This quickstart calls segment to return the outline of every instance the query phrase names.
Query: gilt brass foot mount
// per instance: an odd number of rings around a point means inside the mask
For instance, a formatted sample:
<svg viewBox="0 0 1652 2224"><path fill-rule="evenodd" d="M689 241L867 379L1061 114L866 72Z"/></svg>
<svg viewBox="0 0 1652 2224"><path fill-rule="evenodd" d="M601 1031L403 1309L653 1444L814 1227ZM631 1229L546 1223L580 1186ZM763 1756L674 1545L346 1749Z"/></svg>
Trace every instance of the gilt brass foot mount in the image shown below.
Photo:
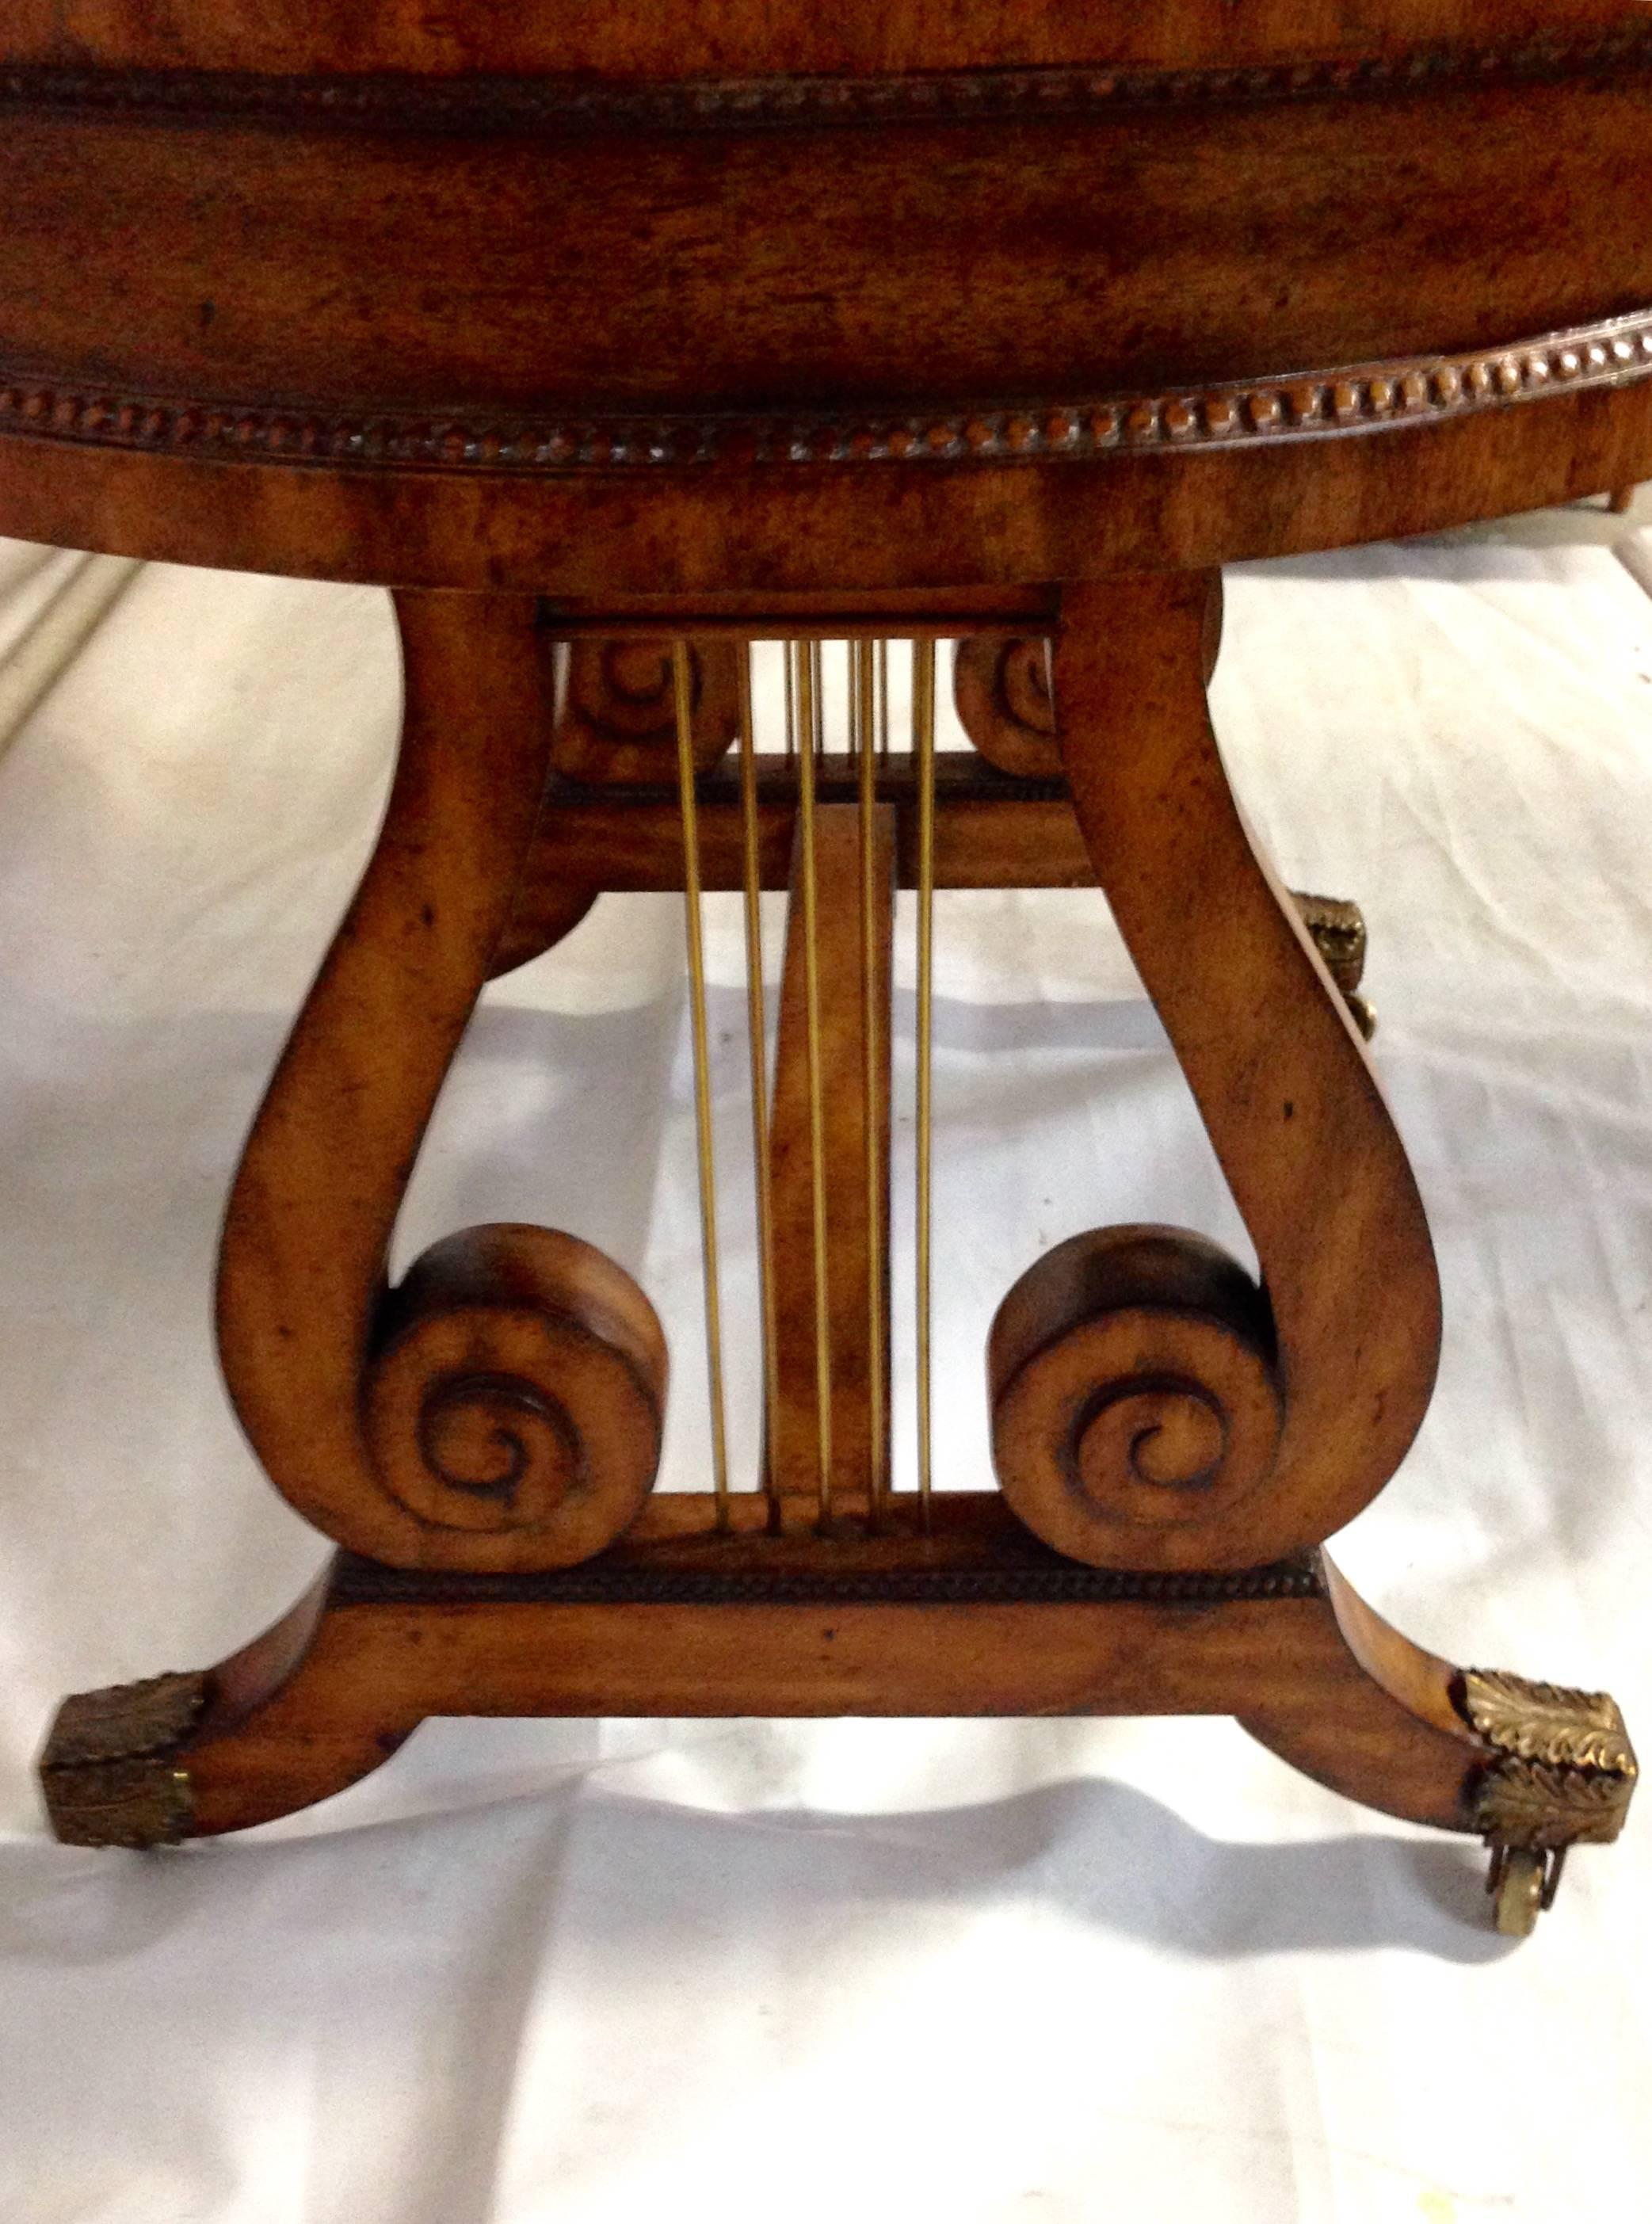
<svg viewBox="0 0 1652 2224"><path fill-rule="evenodd" d="M1487 1882L1499 1930L1519 1937L1530 1932L1540 1911L1552 1905L1569 1849L1573 1844L1611 1842L1622 1830L1638 1770L1621 1712L1609 1694L1579 1691L1498 1671L1467 1671L1461 1678L1463 1710L1475 1730L1497 1753L1477 1788L1475 1824L1492 1851Z"/></svg>

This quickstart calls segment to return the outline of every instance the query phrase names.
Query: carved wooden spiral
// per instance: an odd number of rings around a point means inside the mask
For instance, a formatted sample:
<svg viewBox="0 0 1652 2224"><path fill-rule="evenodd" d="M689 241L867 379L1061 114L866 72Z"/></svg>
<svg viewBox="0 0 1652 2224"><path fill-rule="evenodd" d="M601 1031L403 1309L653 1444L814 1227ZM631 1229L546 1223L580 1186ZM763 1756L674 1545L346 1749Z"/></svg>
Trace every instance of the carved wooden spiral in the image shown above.
<svg viewBox="0 0 1652 2224"><path fill-rule="evenodd" d="M1044 1255L1013 1286L993 1322L988 1352L995 1459L1003 1494L1026 1524L1061 1553L1088 1563L1128 1566L1152 1564L1161 1530L1224 1523L1273 1468L1283 1417L1267 1305L1251 1279L1219 1248L1181 1230L1123 1226L1075 1236Z"/></svg>
<svg viewBox="0 0 1652 2224"><path fill-rule="evenodd" d="M963 639L957 647L953 671L954 703L959 720L976 750L997 769L1022 779L1061 780L1064 774L1051 671L1050 642L1043 636L1004 637L978 634ZM1208 685L1218 661L1223 633L1224 600L1219 572L1206 575L1200 647L1203 679Z"/></svg>
<svg viewBox="0 0 1652 2224"><path fill-rule="evenodd" d="M954 702L959 720L976 750L998 770L1025 779L1060 779L1061 767L1049 672L1049 643L1043 636L1007 638L973 635L958 643L953 668Z"/></svg>
<svg viewBox="0 0 1652 2224"><path fill-rule="evenodd" d="M673 643L664 639L583 638L566 644L542 632L539 642L547 699L556 704L550 750L550 768L560 779L586 786L645 786L674 784L677 775ZM697 769L710 769L738 737L738 649L733 642L712 641L689 644L693 745ZM490 976L497 977L542 954L580 923L597 901L598 888L566 882L553 891L535 885L530 905L507 921L490 961Z"/></svg>
<svg viewBox="0 0 1652 2224"><path fill-rule="evenodd" d="M554 771L566 778L592 785L646 785L674 781L676 776L676 734L671 641L632 638L577 640L568 647L551 757ZM730 641L692 642L689 651L693 751L698 769L709 769L734 742L738 733L738 648Z"/></svg>
<svg viewBox="0 0 1652 2224"><path fill-rule="evenodd" d="M389 1494L422 1522L451 1531L533 1532L536 1564L571 1564L598 1551L624 1530L648 1494L658 1465L668 1373L666 1343L653 1307L630 1277L596 1248L566 1235L524 1225L488 1225L463 1231L425 1252L380 1311L380 1339L364 1381L364 1433L373 1463Z"/></svg>
<svg viewBox="0 0 1652 2224"><path fill-rule="evenodd" d="M276 1488L315 1525L359 1554L401 1566L490 1571L558 1568L590 1556L620 1534L648 1494L658 1461L667 1375L665 1343L649 1302L621 1267L573 1236L523 1225L473 1227L427 1249L396 1290L385 1288L384 1262L426 1123L484 979L497 962L545 787L548 745L533 598L424 593L397 597L408 691L402 749L385 820L370 863L288 1042L250 1134L230 1202L220 1254L218 1330L225 1378L242 1424Z"/></svg>

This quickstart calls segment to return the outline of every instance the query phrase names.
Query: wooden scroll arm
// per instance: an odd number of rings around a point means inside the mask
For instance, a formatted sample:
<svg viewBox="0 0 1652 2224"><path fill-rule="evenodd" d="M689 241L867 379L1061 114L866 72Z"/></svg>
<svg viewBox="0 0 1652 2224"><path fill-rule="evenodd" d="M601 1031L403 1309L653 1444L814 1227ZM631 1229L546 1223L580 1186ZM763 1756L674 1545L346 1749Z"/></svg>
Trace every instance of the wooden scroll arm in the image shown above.
<svg viewBox="0 0 1652 2224"><path fill-rule="evenodd" d="M533 597L414 592L396 597L407 686L402 751L377 847L286 1048L254 1125L229 1203L220 1254L217 1324L225 1377L243 1426L279 1490L316 1526L358 1552L396 1564L493 1570L564 1564L609 1542L648 1492L657 1458L666 1355L653 1309L623 1270L574 1239L534 1228L472 1229L434 1247L392 1293L384 1277L396 1217L433 1106L499 944L540 808L550 734L541 698Z"/></svg>
<svg viewBox="0 0 1652 2224"><path fill-rule="evenodd" d="M1154 1343L1155 1406L1134 1401L1120 1427L1142 1463L1099 1520L1075 1516L1051 1540L1079 1556L1161 1567L1251 1564L1310 1547L1351 1519L1392 1475L1423 1418L1437 1368L1440 1311L1434 1257L1417 1188L1358 1034L1294 906L1253 846L1228 786L1208 717L1200 654L1210 584L1201 575L1130 578L1067 590L1054 664L1064 764L1084 839L1117 921L1174 1045L1262 1265L1260 1299L1239 1269L1199 1242L1166 1231L1119 1231L1127 1242L1077 1238L1109 1252L1067 1264L1061 1305L1073 1318L1079 1285L1100 1291L1139 1345L1179 1305L1243 1351L1248 1373L1239 1388L1200 1389L1197 1364ZM1069 1500L1107 1496L1093 1434L1068 1461ZM1042 1330L1012 1318L995 1367L1001 1378L1022 1364Z"/></svg>

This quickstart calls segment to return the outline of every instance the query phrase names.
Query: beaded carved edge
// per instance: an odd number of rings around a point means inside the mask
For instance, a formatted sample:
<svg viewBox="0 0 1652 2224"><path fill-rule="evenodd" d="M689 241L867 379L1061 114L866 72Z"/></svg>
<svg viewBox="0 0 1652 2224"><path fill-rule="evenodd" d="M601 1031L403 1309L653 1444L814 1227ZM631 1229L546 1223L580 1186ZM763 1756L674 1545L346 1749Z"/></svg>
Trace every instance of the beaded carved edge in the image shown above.
<svg viewBox="0 0 1652 2224"><path fill-rule="evenodd" d="M39 1764L41 1785L54 1833L61 1842L82 1846L142 1848L176 1842L187 1834L191 1816L190 1784L180 1753L207 1705L209 1679L199 1672L173 1672L68 1697L60 1706Z"/></svg>
<svg viewBox="0 0 1652 2224"><path fill-rule="evenodd" d="M1638 26L1580 36L1541 35L1495 46L1439 46L1387 55L1341 55L1216 67L1048 65L854 76L813 74L628 84L562 76L276 75L187 68L138 71L33 65L0 69L0 103L156 116L210 116L274 123L415 131L519 132L720 130L1067 116L1108 109L1394 95L1443 85L1607 76L1652 64L1652 27Z"/></svg>
<svg viewBox="0 0 1652 2224"><path fill-rule="evenodd" d="M516 474L727 466L1098 460L1123 452L1245 448L1441 420L1571 390L1622 387L1652 376L1652 308L1503 347L1427 356L1153 395L1124 395L1066 403L997 406L937 414L842 415L521 417L429 413L337 413L142 396L28 377L0 363L0 432L87 445L219 460L244 459L293 464Z"/></svg>
<svg viewBox="0 0 1652 2224"><path fill-rule="evenodd" d="M1506 1672L1469 1670L1461 1676L1460 1709L1476 1733L1497 1751L1497 1758L1481 1777L1475 1793L1475 1828L1495 1844L1555 1852L1574 1842L1611 1842L1623 1828L1638 1772L1621 1712L1611 1696L1532 1681Z"/></svg>

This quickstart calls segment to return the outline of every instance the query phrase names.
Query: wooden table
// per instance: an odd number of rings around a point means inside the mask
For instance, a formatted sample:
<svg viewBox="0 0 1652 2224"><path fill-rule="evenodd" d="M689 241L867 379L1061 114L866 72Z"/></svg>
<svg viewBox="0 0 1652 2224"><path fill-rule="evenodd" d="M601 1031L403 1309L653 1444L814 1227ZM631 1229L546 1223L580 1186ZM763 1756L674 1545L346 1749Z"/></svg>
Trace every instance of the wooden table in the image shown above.
<svg viewBox="0 0 1652 2224"><path fill-rule="evenodd" d="M235 1829L342 1789L432 1713L1227 1712L1305 1771L1381 1809L1485 1838L1501 1924L1529 1929L1570 1844L1617 1835L1636 1765L1611 1701L1442 1662L1381 1623L1320 1549L1392 1475L1425 1414L1439 1347L1439 1288L1421 1201L1366 1052L1355 908L1280 890L1235 810L1206 711L1224 563L1427 530L1629 485L1652 469L1652 20L1629 0L1278 0L1132 10L1073 0L890 0L877 10L712 0L689 9L251 0L12 0L0 33L0 531L69 547L392 586L407 676L402 758L379 845L282 1059L231 1191L218 1280L219 1350L235 1407L275 1486L342 1550L281 1626L219 1666L66 1701L41 1762L53 1824L71 1842L136 1845ZM552 946L606 891L684 888L699 1078L707 1353L719 1417L721 1320L699 920L702 889L793 890L775 1062L751 1061L766 1427L762 1474L734 1477L715 1425L705 1493L654 1496L668 1358L650 1300L621 1267L569 1235L520 1225L462 1230L386 1286L389 1236L434 1099L485 979ZM1262 1263L1262 1281L1186 1230L1104 1228L1035 1260L1006 1296L989 1341L979 1475L932 1477L928 1453L928 1028L935 887L1100 884L1168 1031ZM918 894L917 1286L889 1284L890 955L896 888ZM909 1297L918 1324L918 1489L892 1488L889 1317ZM792 717L782 749L755 745L750 644L782 639ZM849 640L847 747L823 746L821 641ZM938 642L974 754L935 753ZM910 746L883 715L890 643L913 660Z"/></svg>

